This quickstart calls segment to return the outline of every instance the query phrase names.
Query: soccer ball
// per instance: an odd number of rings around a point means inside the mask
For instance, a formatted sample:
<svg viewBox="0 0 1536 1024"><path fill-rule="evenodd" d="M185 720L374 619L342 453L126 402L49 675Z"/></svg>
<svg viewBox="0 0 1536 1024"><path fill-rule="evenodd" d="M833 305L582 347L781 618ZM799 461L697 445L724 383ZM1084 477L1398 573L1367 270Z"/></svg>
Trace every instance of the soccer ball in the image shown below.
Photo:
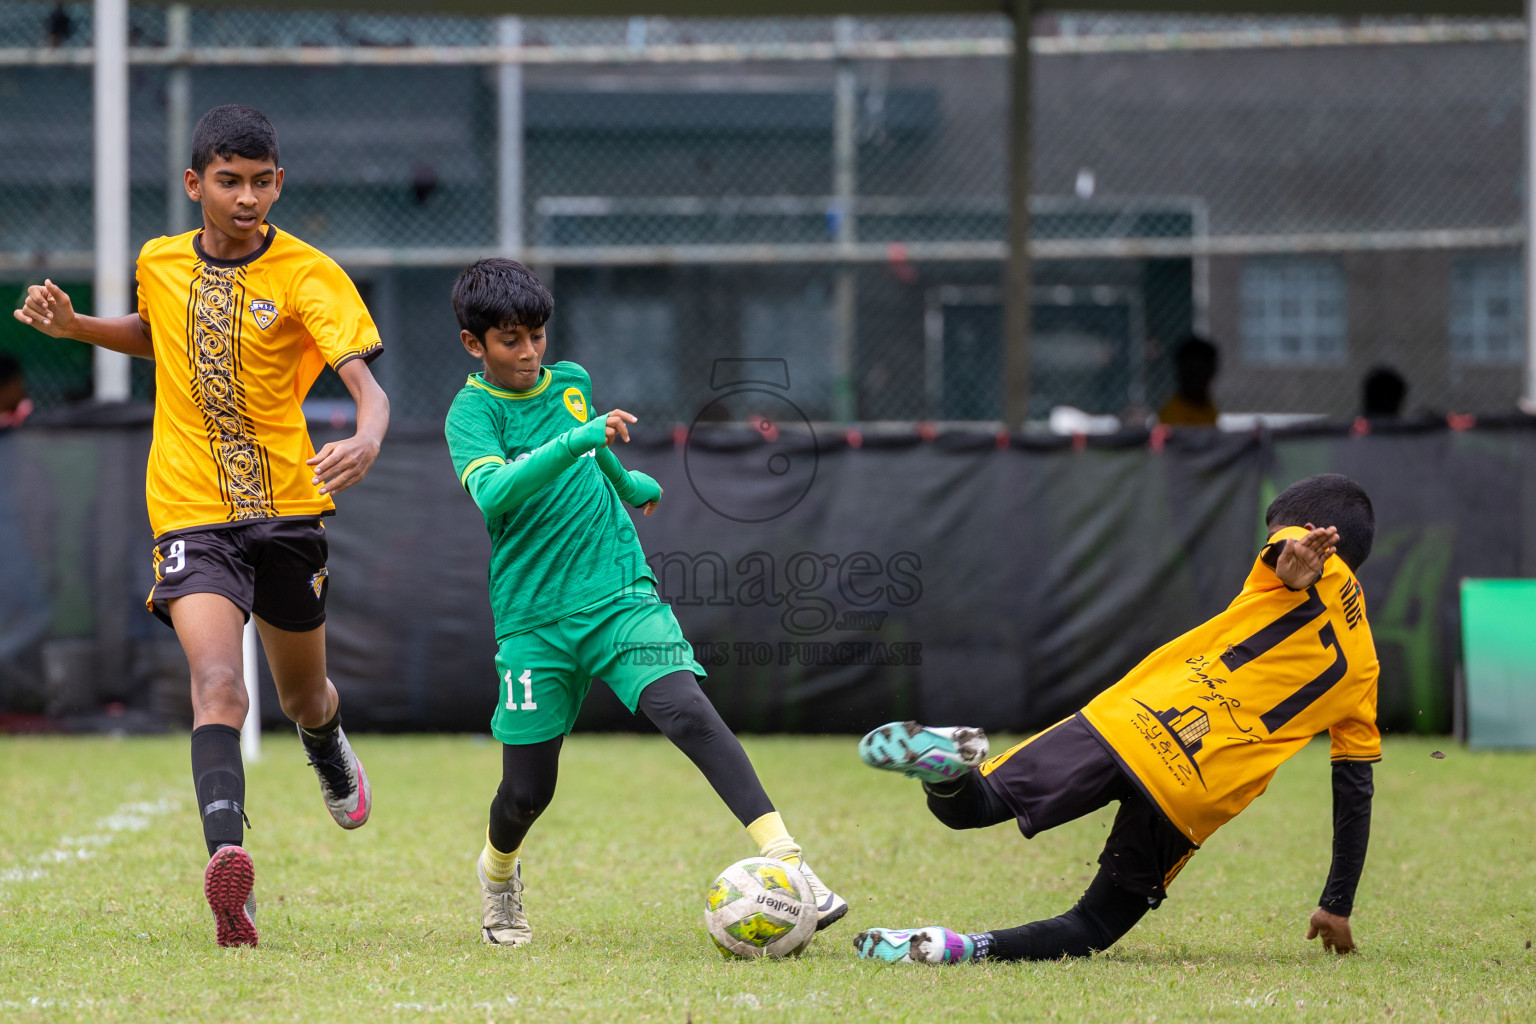
<svg viewBox="0 0 1536 1024"><path fill-rule="evenodd" d="M817 909L813 893L800 871L784 861L758 856L735 863L720 873L709 889L705 911L706 929L723 956L749 958L765 956L776 958L801 954L810 944L816 932Z"/></svg>

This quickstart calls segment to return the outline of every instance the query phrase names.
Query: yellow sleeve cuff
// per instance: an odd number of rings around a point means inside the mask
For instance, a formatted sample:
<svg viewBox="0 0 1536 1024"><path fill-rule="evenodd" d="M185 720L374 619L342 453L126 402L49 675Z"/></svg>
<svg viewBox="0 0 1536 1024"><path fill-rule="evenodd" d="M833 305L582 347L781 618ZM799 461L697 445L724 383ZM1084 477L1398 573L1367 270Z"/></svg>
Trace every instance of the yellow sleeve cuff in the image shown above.
<svg viewBox="0 0 1536 1024"><path fill-rule="evenodd" d="M479 468L489 465L504 465L506 460L499 456L483 456L471 461L460 475L461 486L467 488L468 478Z"/></svg>

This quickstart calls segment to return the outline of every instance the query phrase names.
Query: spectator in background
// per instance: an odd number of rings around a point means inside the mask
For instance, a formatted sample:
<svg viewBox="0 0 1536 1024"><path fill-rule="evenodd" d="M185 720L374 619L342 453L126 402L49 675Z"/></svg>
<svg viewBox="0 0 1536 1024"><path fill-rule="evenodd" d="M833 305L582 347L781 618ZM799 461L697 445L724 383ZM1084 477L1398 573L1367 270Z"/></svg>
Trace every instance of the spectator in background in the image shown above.
<svg viewBox="0 0 1536 1024"><path fill-rule="evenodd" d="M11 354L0 350L0 712L31 714L45 711L49 693L41 648L50 631L54 611L45 573L38 567L22 521L21 496L25 487L21 454L13 439L6 438L10 428L24 420L32 407L19 361Z"/></svg>
<svg viewBox="0 0 1536 1024"><path fill-rule="evenodd" d="M1375 366L1364 378L1361 387L1362 415L1368 419L1385 418L1395 418L1401 415L1401 411L1408 389L1405 379L1393 368L1383 365Z"/></svg>
<svg viewBox="0 0 1536 1024"><path fill-rule="evenodd" d="M1163 406L1159 413L1159 420L1163 425L1179 427L1197 426L1214 427L1217 422L1218 411L1211 398L1211 387L1219 368L1219 354L1215 345L1199 335L1189 334L1179 345L1173 355L1177 391Z"/></svg>
<svg viewBox="0 0 1536 1024"><path fill-rule="evenodd" d="M27 393L24 375L19 361L11 354L0 351L0 429L17 426L32 412L33 404Z"/></svg>
<svg viewBox="0 0 1536 1024"><path fill-rule="evenodd" d="M63 3L57 3L45 21L45 30L47 45L56 48L65 45L70 39L73 34L74 26L73 22L66 10Z"/></svg>

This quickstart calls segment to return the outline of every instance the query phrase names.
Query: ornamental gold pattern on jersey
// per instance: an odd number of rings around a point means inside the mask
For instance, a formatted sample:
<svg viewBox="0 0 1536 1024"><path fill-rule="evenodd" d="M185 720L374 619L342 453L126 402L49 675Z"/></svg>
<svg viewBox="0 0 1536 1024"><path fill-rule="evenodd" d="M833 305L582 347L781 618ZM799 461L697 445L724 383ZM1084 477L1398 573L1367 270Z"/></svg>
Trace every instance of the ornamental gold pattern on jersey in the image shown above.
<svg viewBox="0 0 1536 1024"><path fill-rule="evenodd" d="M277 515L272 503L269 459L265 448L255 440L255 429L246 413L245 389L240 379L240 334L245 275L244 268L218 268L202 263L193 281L189 307L188 351L192 397L202 411L211 451L218 471L221 496L229 508L228 520L236 521Z"/></svg>

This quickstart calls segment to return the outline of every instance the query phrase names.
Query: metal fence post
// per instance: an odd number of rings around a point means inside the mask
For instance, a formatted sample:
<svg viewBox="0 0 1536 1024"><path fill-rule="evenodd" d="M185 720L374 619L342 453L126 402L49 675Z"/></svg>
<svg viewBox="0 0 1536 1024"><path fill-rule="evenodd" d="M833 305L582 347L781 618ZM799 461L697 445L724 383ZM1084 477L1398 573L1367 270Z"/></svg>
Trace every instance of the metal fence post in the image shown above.
<svg viewBox="0 0 1536 1024"><path fill-rule="evenodd" d="M190 8L184 4L173 4L166 11L167 57L171 62L167 75L167 120L166 143L167 173L167 206L166 231L174 236L194 228L193 208L186 194L183 178L189 164L191 125L191 71L185 60L187 49L190 45Z"/></svg>
<svg viewBox="0 0 1536 1024"><path fill-rule="evenodd" d="M1003 371L1004 417L1008 428L1020 428L1028 418L1030 397L1030 365L1032 269L1029 249L1030 233L1031 152L1030 137L1031 73L1031 5L1029 0L1013 0L1014 41L1010 138L1008 259L1004 273L1004 344Z"/></svg>
<svg viewBox="0 0 1536 1024"><path fill-rule="evenodd" d="M855 213L857 138L857 73L846 51L855 42L856 20L847 16L837 18L834 24L834 41L839 53L835 73L833 127L833 193L835 240L841 248L850 248L857 239ZM834 277L832 370L833 374L833 418L846 423L857 417L856 389L853 381L857 327L857 284L854 267L844 263L839 265Z"/></svg>
<svg viewBox="0 0 1536 1024"><path fill-rule="evenodd" d="M525 245L523 208L524 194L524 122L523 71L521 63L502 53L497 70L498 123L497 144L498 245L503 253L510 256L518 256ZM522 42L522 20L515 15L497 18L497 44L503 48L521 47Z"/></svg>
<svg viewBox="0 0 1536 1024"><path fill-rule="evenodd" d="M1526 0L1526 149L1524 198L1525 202L1524 263L1524 329L1526 344L1524 397L1529 411L1536 412L1536 194L1532 194L1536 186L1536 0Z"/></svg>
<svg viewBox="0 0 1536 1024"><path fill-rule="evenodd" d="M93 76L94 165L93 198L94 226L94 315L108 317L124 316L132 310L128 273L130 194L128 131L129 111L127 44L128 28L128 0L94 0L93 27L95 57ZM125 401L130 395L129 356L97 347L93 350L94 396L99 401Z"/></svg>

